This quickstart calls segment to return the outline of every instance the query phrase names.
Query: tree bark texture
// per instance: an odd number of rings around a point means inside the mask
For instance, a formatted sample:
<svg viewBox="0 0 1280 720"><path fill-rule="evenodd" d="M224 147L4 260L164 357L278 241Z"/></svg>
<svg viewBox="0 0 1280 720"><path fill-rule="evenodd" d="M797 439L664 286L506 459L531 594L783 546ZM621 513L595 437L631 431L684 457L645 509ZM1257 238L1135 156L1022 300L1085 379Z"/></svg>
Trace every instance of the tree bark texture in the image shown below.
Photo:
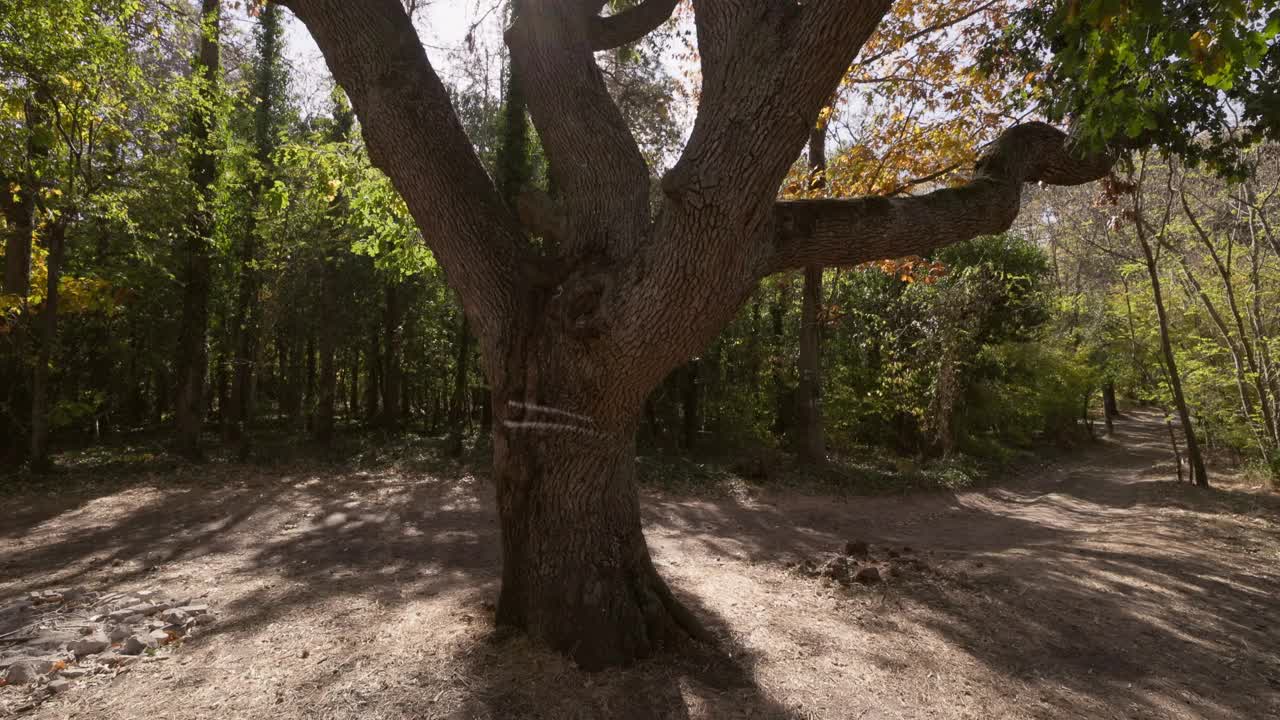
<svg viewBox="0 0 1280 720"><path fill-rule="evenodd" d="M492 391L494 459L505 558L497 621L526 631L591 668L630 662L700 630L655 572L641 533L634 470L634 436L646 397L669 373L705 348L767 274L814 265L841 265L917 253L982 234L1004 231L1017 214L1022 182L1080 183L1109 172L1109 159L1078 156L1064 133L1038 122L1013 127L982 157L971 184L915 197L776 202L779 187L844 72L891 5L889 0L790 2L703 0L694 5L703 81L699 113L681 158L662 179L659 207L650 206L649 170L594 60L594 51L645 32L668 17L674 2L649 0L615 16L599 17L602 4L568 0L521 1L505 38L557 192L513 211L483 170L400 0L284 0L307 26L359 116L371 159L396 185L459 298L479 347L483 371ZM553 243L532 242L522 220Z"/></svg>

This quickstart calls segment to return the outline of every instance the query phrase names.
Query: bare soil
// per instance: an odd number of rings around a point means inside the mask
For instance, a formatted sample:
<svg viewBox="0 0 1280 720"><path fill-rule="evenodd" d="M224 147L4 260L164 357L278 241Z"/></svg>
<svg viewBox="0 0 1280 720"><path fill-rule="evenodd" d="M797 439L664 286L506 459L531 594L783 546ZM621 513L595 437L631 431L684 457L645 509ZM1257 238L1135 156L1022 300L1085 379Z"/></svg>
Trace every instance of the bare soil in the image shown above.
<svg viewBox="0 0 1280 720"><path fill-rule="evenodd" d="M1216 489L1203 491L1175 483L1164 427L1139 412L1119 424L1116 436L1003 486L980 491L871 498L788 494L755 487L717 499L645 492L647 533L657 564L679 595L714 630L718 647L697 645L620 670L588 674L523 639L495 634L491 623L500 562L492 489L484 478L393 464L368 472L297 466L273 470L236 465L177 468L120 481L77 482L77 489L8 495L0 508L0 604L35 590L72 585L103 592L157 588L204 598L220 619L201 635L111 680L81 681L25 716L47 719L329 718L864 718L1280 718L1280 497L1219 474ZM868 541L876 554L909 545L922 570L851 588L789 569L799 561L839 552L850 539Z"/></svg>

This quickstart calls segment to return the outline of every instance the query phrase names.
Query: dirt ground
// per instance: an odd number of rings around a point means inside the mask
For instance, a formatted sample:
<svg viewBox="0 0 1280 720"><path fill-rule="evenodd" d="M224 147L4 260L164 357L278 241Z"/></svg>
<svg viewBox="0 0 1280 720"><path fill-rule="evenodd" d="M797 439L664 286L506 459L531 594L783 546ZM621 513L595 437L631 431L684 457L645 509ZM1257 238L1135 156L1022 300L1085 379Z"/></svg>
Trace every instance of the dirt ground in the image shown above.
<svg viewBox="0 0 1280 720"><path fill-rule="evenodd" d="M982 491L870 498L784 494L755 489L712 499L645 492L647 534L660 571L720 638L718 647L696 646L625 669L589 674L519 638L497 637L491 625L500 561L491 486L463 471L444 477L401 464L370 472L212 466L80 486L80 492L9 495L0 508L0 604L33 590L73 585L100 591L153 588L205 596L220 618L207 632L115 678L82 681L25 716L45 719L330 718L828 718L873 720L893 718L1280 718L1280 497L1218 477L1219 489L1203 492L1175 483L1164 429L1137 413L1119 424L1117 435L1008 485ZM869 541L877 552L909 545L926 571L851 589L789 570L796 561L839 550L849 538Z"/></svg>

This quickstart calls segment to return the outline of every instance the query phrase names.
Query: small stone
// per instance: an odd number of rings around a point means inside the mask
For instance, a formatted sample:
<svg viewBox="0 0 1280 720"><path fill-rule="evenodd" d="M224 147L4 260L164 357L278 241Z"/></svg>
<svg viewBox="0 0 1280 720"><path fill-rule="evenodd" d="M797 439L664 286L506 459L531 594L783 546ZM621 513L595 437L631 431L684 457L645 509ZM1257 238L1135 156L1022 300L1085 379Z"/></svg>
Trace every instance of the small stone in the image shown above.
<svg viewBox="0 0 1280 720"><path fill-rule="evenodd" d="M135 662L138 658L117 653L109 653L98 656L98 661L104 666L111 667L127 666Z"/></svg>
<svg viewBox="0 0 1280 720"><path fill-rule="evenodd" d="M843 557L837 556L829 560L823 564L820 574L825 577L837 579L848 574L849 568L847 559Z"/></svg>
<svg viewBox="0 0 1280 720"><path fill-rule="evenodd" d="M59 648L77 640L80 636L78 632L69 630L46 630L25 643L30 648L44 649Z"/></svg>
<svg viewBox="0 0 1280 720"><path fill-rule="evenodd" d="M163 612L160 617L166 623L172 625L181 625L190 617L185 611L179 608L173 608Z"/></svg>
<svg viewBox="0 0 1280 720"><path fill-rule="evenodd" d="M164 645L172 640L171 636L165 631L160 629L156 629L151 632L148 637L154 642L156 646Z"/></svg>
<svg viewBox="0 0 1280 720"><path fill-rule="evenodd" d="M10 665L5 675L5 683L8 685L17 685L28 684L33 682L40 676L32 662L23 660Z"/></svg>
<svg viewBox="0 0 1280 720"><path fill-rule="evenodd" d="M869 553L869 545L864 541L857 540L853 541L849 541L845 544L844 551L846 555L858 557L866 557Z"/></svg>
<svg viewBox="0 0 1280 720"><path fill-rule="evenodd" d="M98 631L84 638L68 644L68 650L73 653L78 657L99 653L109 648L111 641L105 633Z"/></svg>
<svg viewBox="0 0 1280 720"><path fill-rule="evenodd" d="M303 659L307 659L309 656L309 650L307 649L303 649L300 654L300 658Z"/></svg>
<svg viewBox="0 0 1280 720"><path fill-rule="evenodd" d="M60 672L61 677L69 679L78 679L84 677L89 674L89 670L82 668L69 668Z"/></svg>
<svg viewBox="0 0 1280 720"><path fill-rule="evenodd" d="M327 516L323 521L323 525L328 528L333 528L345 524L347 521L347 514L340 512L336 512Z"/></svg>
<svg viewBox="0 0 1280 720"><path fill-rule="evenodd" d="M57 678L57 679L50 681L47 686L48 689L55 694L63 692L70 687L70 681L63 678Z"/></svg>
<svg viewBox="0 0 1280 720"><path fill-rule="evenodd" d="M859 570L853 578L858 582L864 584L873 584L881 581L881 576L877 567L869 566Z"/></svg>
<svg viewBox="0 0 1280 720"><path fill-rule="evenodd" d="M108 633L108 638L113 642L119 642L124 640L132 634L133 634L133 630L127 626L119 625L111 628Z"/></svg>
<svg viewBox="0 0 1280 720"><path fill-rule="evenodd" d="M154 607L148 603L138 603L109 613L108 619L114 621L130 621L135 616L144 616L150 614Z"/></svg>
<svg viewBox="0 0 1280 720"><path fill-rule="evenodd" d="M139 634L134 634L127 638L120 649L120 653L124 655L138 655L147 649L155 646L155 641L151 638L147 636Z"/></svg>
<svg viewBox="0 0 1280 720"><path fill-rule="evenodd" d="M209 608L207 604L197 604L193 605L186 605L175 608L191 616L197 616L206 614L209 612Z"/></svg>

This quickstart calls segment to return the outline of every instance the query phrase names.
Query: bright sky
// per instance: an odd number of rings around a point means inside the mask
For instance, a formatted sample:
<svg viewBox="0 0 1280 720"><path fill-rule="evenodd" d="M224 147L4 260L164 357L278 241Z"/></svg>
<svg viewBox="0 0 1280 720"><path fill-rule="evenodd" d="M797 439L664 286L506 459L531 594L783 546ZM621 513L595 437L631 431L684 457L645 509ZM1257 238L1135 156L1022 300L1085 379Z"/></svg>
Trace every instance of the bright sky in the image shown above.
<svg viewBox="0 0 1280 720"><path fill-rule="evenodd" d="M419 35L437 72L447 81L457 73L457 56L467 49L467 35L474 28L474 39L478 47L495 47L501 42L502 0L429 0L421 4L416 17ZM295 70L294 89L306 107L314 102L326 105L330 77L322 55L302 23L286 11L286 57Z"/></svg>

